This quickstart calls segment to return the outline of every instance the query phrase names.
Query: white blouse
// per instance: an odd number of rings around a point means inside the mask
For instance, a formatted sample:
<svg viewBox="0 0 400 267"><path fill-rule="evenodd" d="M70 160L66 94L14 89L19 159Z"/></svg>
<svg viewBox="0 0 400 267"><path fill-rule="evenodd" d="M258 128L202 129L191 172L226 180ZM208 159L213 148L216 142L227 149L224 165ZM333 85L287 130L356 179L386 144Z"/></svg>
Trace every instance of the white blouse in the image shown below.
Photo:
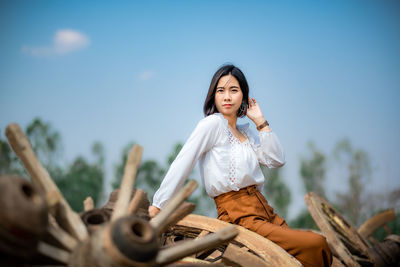
<svg viewBox="0 0 400 267"><path fill-rule="evenodd" d="M261 190L264 182L264 177L260 167L259 163L270 168L275 168L283 166L285 162L285 158L283 150L276 135L272 132L259 132L258 136L253 134L249 128L249 123L242 125L237 125L238 130L246 137L245 141L241 142L233 135L228 126L228 121L219 113L215 113L204 118L200 121L170 167L158 190L155 194L153 200L153 205L161 209L163 208L167 201L181 189L185 181L190 174L198 160L202 182L208 195L213 198L223 193L240 190L242 188L252 185L257 185L258 189Z"/></svg>

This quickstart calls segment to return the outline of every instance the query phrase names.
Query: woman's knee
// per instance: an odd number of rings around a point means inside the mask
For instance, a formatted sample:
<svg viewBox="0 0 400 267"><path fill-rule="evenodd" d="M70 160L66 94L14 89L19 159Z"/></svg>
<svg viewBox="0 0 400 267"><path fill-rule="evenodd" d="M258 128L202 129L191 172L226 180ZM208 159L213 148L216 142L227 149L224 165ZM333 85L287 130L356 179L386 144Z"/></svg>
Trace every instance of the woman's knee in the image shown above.
<svg viewBox="0 0 400 267"><path fill-rule="evenodd" d="M303 265L306 266L330 266L332 262L332 254L330 250L329 246L325 237L319 234L312 232L308 232L308 236L307 241L303 243L302 255L299 255L300 259L298 260L304 260Z"/></svg>
<svg viewBox="0 0 400 267"><path fill-rule="evenodd" d="M309 247L312 248L321 248L325 250L330 248L329 247L327 241L325 237L319 234L312 232L309 233L312 234L308 240L309 240Z"/></svg>

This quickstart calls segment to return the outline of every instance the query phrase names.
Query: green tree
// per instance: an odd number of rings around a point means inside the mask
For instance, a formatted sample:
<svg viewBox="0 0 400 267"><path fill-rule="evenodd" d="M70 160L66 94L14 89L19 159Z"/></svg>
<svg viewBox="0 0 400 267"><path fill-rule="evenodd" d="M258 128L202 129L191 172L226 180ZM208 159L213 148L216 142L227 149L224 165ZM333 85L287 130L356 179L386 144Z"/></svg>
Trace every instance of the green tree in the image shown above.
<svg viewBox="0 0 400 267"><path fill-rule="evenodd" d="M325 198L325 192L324 187L326 168L326 157L323 153L318 150L312 142L308 142L308 147L310 154L308 157L300 156L300 175L302 179L304 187L305 193L312 191L316 193ZM294 228L313 229L318 229L313 219L307 209L305 209L300 212L296 218L290 221L290 226Z"/></svg>
<svg viewBox="0 0 400 267"><path fill-rule="evenodd" d="M171 152L167 155L165 166L161 166L157 161L151 159L143 161L140 165L138 171L135 182L135 188L141 188L146 192L150 201L151 202L156 191L159 187L170 166L179 153L183 146L182 142L177 142L173 147ZM196 192L190 196L189 201L197 205L194 213L208 215L211 206L213 206L213 202L204 190L196 190ZM131 148L134 144L134 142L129 142L124 148L122 152L120 162L115 167L115 177L112 183L112 187L115 188L119 187L123 174L124 168L127 158L127 156Z"/></svg>
<svg viewBox="0 0 400 267"><path fill-rule="evenodd" d="M303 209L297 216L297 217L293 219L288 223L291 228L311 229L319 230L317 229L319 229L314 220L307 209Z"/></svg>
<svg viewBox="0 0 400 267"><path fill-rule="evenodd" d="M100 199L103 187L104 174L97 164L91 164L87 162L87 160L79 156L74 161L68 169L65 175L61 178L56 180L57 185L72 208L76 211L81 211L83 208L83 200L90 195L93 199L95 204L96 205Z"/></svg>
<svg viewBox="0 0 400 267"><path fill-rule="evenodd" d="M273 169L269 169L265 166L261 166L261 169L265 177L265 182L263 190L266 198L271 205L281 217L286 217L288 210L289 205L291 201L291 193L289 189L281 176L281 169L279 168Z"/></svg>
<svg viewBox="0 0 400 267"><path fill-rule="evenodd" d="M102 196L104 181L104 150L103 145L99 142L94 142L91 151L95 159L93 163L88 162L88 160L79 155L68 168L62 173L60 173L55 181L57 185L72 208L76 211L82 211L84 199L89 196L92 197L95 205L98 203Z"/></svg>
<svg viewBox="0 0 400 267"><path fill-rule="evenodd" d="M171 152L167 157L167 166L165 167L165 171L169 171L168 170L170 166L176 158L179 153L183 147L183 143L181 142L177 142L174 146Z"/></svg>
<svg viewBox="0 0 400 267"><path fill-rule="evenodd" d="M125 165L127 160L128 154L130 150L135 144L135 142L129 142L123 149L121 153L121 157L119 163L118 162L116 166L115 164L114 173L114 178L111 185L112 185L112 188L115 189L119 187L123 177Z"/></svg>
<svg viewBox="0 0 400 267"><path fill-rule="evenodd" d="M158 162L150 159L142 162L139 167L135 181L134 187L142 189L146 192L150 200L151 200L155 192L159 186L165 173L164 169L160 166ZM115 167L115 174L112 184L113 190L119 187L123 176L125 165L127 160L128 154L130 150L135 144L134 142L130 142L123 148L120 161Z"/></svg>
<svg viewBox="0 0 400 267"><path fill-rule="evenodd" d="M2 140L1 135L0 136L0 174L14 174L16 175L27 176L21 164L18 159L15 155L11 148L6 140Z"/></svg>
<svg viewBox="0 0 400 267"><path fill-rule="evenodd" d="M45 122L36 117L26 127L25 133L31 144L34 151L66 199L74 210L78 211L82 210L82 202L86 196L90 196L97 202L101 195L104 177L104 150L102 144L97 142L93 145L92 152L95 157L96 162L92 164L82 157L77 157L68 168L62 167L60 163L60 159L62 152L61 134L53 128L49 122ZM20 174L25 172L17 159L6 142L0 139L0 171L3 172Z"/></svg>
<svg viewBox="0 0 400 267"><path fill-rule="evenodd" d="M306 193L311 191L316 193L325 198L325 192L324 187L326 168L326 158L324 154L318 150L312 142L309 142L308 145L311 155L307 158L302 156L300 159L300 174L303 182L304 188Z"/></svg>
<svg viewBox="0 0 400 267"><path fill-rule="evenodd" d="M42 121L40 118L36 117L27 126L25 130L26 135L31 144L34 151L43 165L49 172L51 176L59 174L61 170L57 164L61 150L61 138L59 132L53 129L50 123ZM0 138L0 172L3 173L16 174L26 176L28 175L19 160L15 155L8 143Z"/></svg>
<svg viewBox="0 0 400 267"><path fill-rule="evenodd" d="M155 160L145 160L140 166L138 171L137 178L135 185L136 188L140 188L147 192L150 203L151 202L153 198L154 194L159 187L161 183L163 176L164 171Z"/></svg>
<svg viewBox="0 0 400 267"><path fill-rule="evenodd" d="M371 170L369 156L363 149L354 149L348 139L343 140L338 142L334 150L335 157L339 160L339 164L347 167L348 175L348 191L344 193L337 193L336 204L343 215L354 225L358 227L366 218L365 214L362 213L365 204L364 193L364 184L368 182L371 176Z"/></svg>
<svg viewBox="0 0 400 267"><path fill-rule="evenodd" d="M53 169L56 165L62 152L62 146L61 137L58 131L53 129L50 123L43 122L40 118L36 117L26 128L25 132L31 144L33 149L41 161L43 165L47 168Z"/></svg>

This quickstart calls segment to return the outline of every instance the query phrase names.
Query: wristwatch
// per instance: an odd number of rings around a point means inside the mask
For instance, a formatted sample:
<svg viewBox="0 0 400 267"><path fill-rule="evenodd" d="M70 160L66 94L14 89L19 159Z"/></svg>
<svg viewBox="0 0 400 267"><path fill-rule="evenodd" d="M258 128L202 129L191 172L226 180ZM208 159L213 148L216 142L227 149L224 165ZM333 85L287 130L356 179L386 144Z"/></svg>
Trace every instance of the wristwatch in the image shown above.
<svg viewBox="0 0 400 267"><path fill-rule="evenodd" d="M269 124L267 120L265 120L261 125L257 126L257 130L261 130L262 129L266 126L269 126Z"/></svg>

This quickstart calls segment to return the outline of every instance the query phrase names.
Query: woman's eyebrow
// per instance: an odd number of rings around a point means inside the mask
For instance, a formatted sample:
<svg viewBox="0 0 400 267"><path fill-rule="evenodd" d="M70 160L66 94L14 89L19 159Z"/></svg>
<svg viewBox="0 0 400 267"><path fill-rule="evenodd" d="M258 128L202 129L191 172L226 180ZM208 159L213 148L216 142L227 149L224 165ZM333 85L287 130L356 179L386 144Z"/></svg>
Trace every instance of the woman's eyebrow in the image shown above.
<svg viewBox="0 0 400 267"><path fill-rule="evenodd" d="M223 86L218 86L220 87L216 87L216 89L225 89L225 87ZM228 88L239 88L239 86L233 85Z"/></svg>

